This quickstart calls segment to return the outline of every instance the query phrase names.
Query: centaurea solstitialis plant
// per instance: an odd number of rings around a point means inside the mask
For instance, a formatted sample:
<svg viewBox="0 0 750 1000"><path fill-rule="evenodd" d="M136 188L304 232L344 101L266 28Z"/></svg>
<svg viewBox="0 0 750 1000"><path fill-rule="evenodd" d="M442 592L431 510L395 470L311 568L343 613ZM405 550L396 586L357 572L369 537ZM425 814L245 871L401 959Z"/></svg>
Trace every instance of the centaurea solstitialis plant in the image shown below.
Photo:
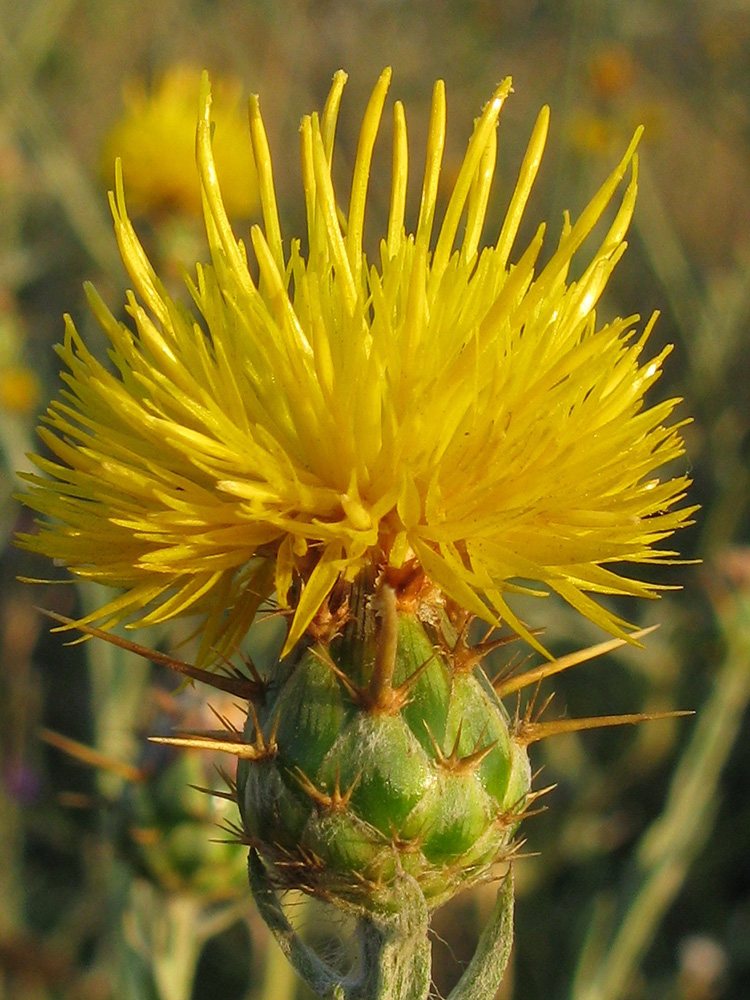
<svg viewBox="0 0 750 1000"><path fill-rule="evenodd" d="M435 84L417 229L406 229L407 137L403 106L394 104L392 191L387 229L374 263L362 251L372 154L391 76L385 70L370 97L359 138L348 207L343 213L332 180L334 134L346 74L337 73L323 113L304 117L300 133L308 247L282 241L270 155L257 99L250 99L250 126L264 221L250 231L257 278L227 221L212 157L209 84L204 77L196 153L212 262L187 281L198 315L172 299L154 272L128 219L120 171L111 201L118 241L135 290L127 297L132 326L117 321L91 287L90 306L111 342L109 369L90 353L69 318L61 348L66 387L49 409L40 433L54 458L37 457L26 502L48 518L21 544L121 593L75 626L122 643L106 631L122 621L134 627L197 614L201 637L195 666L171 660L175 669L248 699L245 732L175 736L173 744L220 748L240 758L234 791L250 856L250 881L261 911L299 972L325 997L423 998L430 988L428 913L463 888L499 876L513 858L515 830L534 799L527 744L559 730L637 720L643 716L546 722L506 710L500 698L630 638L628 624L597 601L597 595L654 596L654 585L621 575L622 565L668 562L676 553L655 547L688 520L693 508L677 506L689 484L684 476L659 480L654 470L683 454L678 424L669 421L677 400L643 405L667 352L644 357L653 319L637 334L635 316L598 326L595 306L623 250L636 196L638 136L576 222L566 215L556 250L538 267L544 226L511 264L515 239L546 141L548 109L537 120L497 242L479 249L496 159L496 127L511 81L500 84L477 120L441 221L435 218L445 131L445 86ZM501 626L544 653L536 633L513 612L508 596L552 591L616 637L613 641L516 676L489 679L481 665ZM362 933L360 968L344 979L300 941L286 919L277 894L298 888L355 913ZM474 958L452 997L493 997L510 948L512 889L507 877ZM234 655L264 601L272 598L290 621L284 646L273 670L209 669ZM599 221L630 167L630 179L609 227L579 279L569 280L571 260ZM487 637L472 645L468 627L474 618L487 623Z"/></svg>

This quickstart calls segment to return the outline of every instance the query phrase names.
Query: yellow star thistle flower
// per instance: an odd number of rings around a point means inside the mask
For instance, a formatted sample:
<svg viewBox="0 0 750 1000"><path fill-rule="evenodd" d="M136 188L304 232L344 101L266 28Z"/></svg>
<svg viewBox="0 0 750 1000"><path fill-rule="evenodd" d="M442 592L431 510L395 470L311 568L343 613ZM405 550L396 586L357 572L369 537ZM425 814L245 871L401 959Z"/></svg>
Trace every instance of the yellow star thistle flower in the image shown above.
<svg viewBox="0 0 750 1000"><path fill-rule="evenodd" d="M195 124L200 75L193 67L179 64L169 69L149 92L140 81L131 81L125 91L125 113L106 136L102 153L103 172L109 180L113 163L117 157L122 161L131 207L141 212L174 211L200 216L202 207L200 186L195 167ZM229 77L214 81L214 117L216 124L214 151L225 207L230 217L246 217L255 212L258 204L258 182L247 130L247 118L241 103L241 86Z"/></svg>
<svg viewBox="0 0 750 1000"><path fill-rule="evenodd" d="M89 352L69 317L60 351L67 388L51 406L39 434L56 458L39 458L26 503L53 519L22 544L56 558L76 574L124 591L88 619L106 626L135 615L137 625L195 613L204 617L200 659L236 648L263 598L275 591L279 602L295 609L285 649L299 641L339 579L351 580L364 570L421 574L458 605L497 626L503 620L540 648L506 601L507 594L542 584L614 635L623 636L626 623L590 595L653 595L654 585L620 575L621 564L668 561L674 554L654 547L687 521L694 508L673 509L689 482L683 475L660 482L653 470L683 454L679 425L668 423L677 399L644 407L644 395L657 379L668 350L643 359L653 319L637 334L635 316L598 326L595 306L622 252L636 197L638 133L620 162L574 224L566 215L556 250L538 269L544 225L512 265L511 253L546 141L549 109L538 117L495 245L479 248L496 158L496 127L511 81L502 82L477 121L441 223L436 226L437 189L445 138L444 83L434 88L424 179L416 231L406 230L407 136L403 106L394 104L392 195L387 230L374 264L362 252L371 158L391 77L386 69L375 86L364 116L344 223L332 180L334 132L346 75L337 73L324 112L303 118L301 132L303 182L307 216L307 256L298 239L283 247L271 162L257 98L250 99L250 126L264 222L250 233L259 278L252 277L244 244L232 234L220 191L211 143L210 91L204 75L196 154L212 261L188 281L200 318L170 298L149 263L128 218L120 171L111 203L119 245L136 292L127 296L133 327L117 322L92 287L87 289L92 310L111 341L112 372ZM607 208L630 167L631 177L609 227L578 280L569 280L570 263Z"/></svg>

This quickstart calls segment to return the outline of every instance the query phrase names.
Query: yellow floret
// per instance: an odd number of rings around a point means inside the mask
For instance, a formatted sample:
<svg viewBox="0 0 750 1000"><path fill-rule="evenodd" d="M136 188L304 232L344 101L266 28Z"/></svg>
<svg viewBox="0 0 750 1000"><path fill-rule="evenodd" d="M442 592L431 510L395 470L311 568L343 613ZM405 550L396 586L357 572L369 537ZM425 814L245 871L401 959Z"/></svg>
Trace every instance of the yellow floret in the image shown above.
<svg viewBox="0 0 750 1000"><path fill-rule="evenodd" d="M555 251L538 267L544 226L521 253L513 246L545 145L549 112L541 110L496 243L479 246L496 159L496 126L511 83L501 83L477 121L442 220L436 218L436 197L445 137L445 94L442 82L435 85L421 200L415 230L406 225L407 139L403 106L395 102L391 209L376 260L364 258L363 233L372 153L391 79L382 73L364 115L347 209L342 213L331 175L335 128L345 75L337 74L324 112L303 118L301 137L307 252L299 240L282 241L270 157L257 99L251 99L250 126L264 221L250 230L256 280L228 220L213 150L208 80L204 79L197 143L198 170L212 261L189 284L200 322L166 293L138 241L127 214L120 173L112 203L117 239L136 291L127 296L131 325L118 322L91 288L90 305L109 338L114 371L94 359L69 319L61 351L67 389L50 407L41 434L55 459L38 458L27 503L52 519L22 542L67 564L74 573L123 590L90 619L109 625L130 616L142 624L194 612L204 618L202 658L236 648L263 599L273 593L294 612L286 649L301 637L338 580L372 568L415 567L451 599L495 625L503 620L539 645L508 604L508 594L552 590L608 631L622 637L626 623L597 601L596 594L651 596L654 585L621 574L627 564L668 561L674 553L656 547L690 517L691 508L675 509L689 483L683 475L659 480L655 470L683 454L673 398L649 407L643 403L668 351L645 353L653 318L639 334L637 316L599 324L595 305L623 251L636 196L638 136L575 223L566 217ZM630 167L630 179L607 229L576 281L568 278L571 262L606 210Z"/></svg>

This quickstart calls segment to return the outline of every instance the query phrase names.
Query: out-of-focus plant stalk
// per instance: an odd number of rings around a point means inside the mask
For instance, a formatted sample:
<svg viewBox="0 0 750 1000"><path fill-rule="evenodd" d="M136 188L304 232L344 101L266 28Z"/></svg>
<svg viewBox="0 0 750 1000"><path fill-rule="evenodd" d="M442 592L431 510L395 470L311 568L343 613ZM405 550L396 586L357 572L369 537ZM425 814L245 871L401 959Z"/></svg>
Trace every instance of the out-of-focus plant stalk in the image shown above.
<svg viewBox="0 0 750 1000"><path fill-rule="evenodd" d="M104 273L118 273L120 263L112 248L109 228L90 180L67 144L58 137L53 120L35 92L31 76L32 67L0 24L0 93L11 112L17 107L15 126L29 137L33 145L38 165L46 185L58 200L81 244Z"/></svg>
<svg viewBox="0 0 750 1000"><path fill-rule="evenodd" d="M674 773L666 806L663 812L642 837L636 856L636 872L631 884L630 900L601 957L594 963L590 947L584 951L572 993L573 1000L619 1000L653 940L659 925L676 897L710 833L717 806L717 789L721 774L736 738L750 698L750 592L740 589L734 593L725 592L715 601L718 621L725 643L725 655L715 679L713 690L701 712L689 743ZM595 927L590 936L591 941L598 936Z"/></svg>

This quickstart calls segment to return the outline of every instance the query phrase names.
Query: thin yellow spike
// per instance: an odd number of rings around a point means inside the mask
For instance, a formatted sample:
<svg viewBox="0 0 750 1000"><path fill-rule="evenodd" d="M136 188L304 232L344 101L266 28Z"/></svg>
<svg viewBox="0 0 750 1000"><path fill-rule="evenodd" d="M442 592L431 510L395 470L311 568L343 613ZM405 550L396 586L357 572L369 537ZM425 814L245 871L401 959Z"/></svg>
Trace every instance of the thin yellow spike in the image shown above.
<svg viewBox="0 0 750 1000"><path fill-rule="evenodd" d="M348 77L345 71L339 69L334 75L331 89L327 98L321 121L321 132L327 160L330 164L333 152L335 133L342 93Z"/></svg>
<svg viewBox="0 0 750 1000"><path fill-rule="evenodd" d="M394 107L393 157L392 164L392 189L388 227L387 244L389 255L392 259L400 248L403 237L406 196L408 177L408 149L407 132L404 108L402 102L396 101Z"/></svg>
<svg viewBox="0 0 750 1000"><path fill-rule="evenodd" d="M538 297L547 293L550 283L554 281L558 275L566 270L572 258L594 227L609 204L632 159L643 132L643 127L638 127L625 153L616 167L588 204L574 224L566 231L558 247L534 286L534 291L530 298L529 306L533 303L534 296ZM630 200L627 192L623 199L627 204Z"/></svg>
<svg viewBox="0 0 750 1000"><path fill-rule="evenodd" d="M281 659L288 655L304 633L316 613L331 590L340 573L345 560L343 556L343 545L334 541L325 548L306 583L299 601L284 645L281 652Z"/></svg>
<svg viewBox="0 0 750 1000"><path fill-rule="evenodd" d="M493 685L499 697L501 698L534 684L538 684L547 677L555 675L581 663L605 654L630 642L636 644L643 638L655 631L660 626L656 625L633 633L626 640L617 638L605 641L590 647L580 650L543 664L536 668L518 675L499 680Z"/></svg>
<svg viewBox="0 0 750 1000"><path fill-rule="evenodd" d="M114 220L116 237L123 261L136 289L161 323L168 327L168 311L162 296L163 288L129 219L125 198L122 165L122 161L118 157L115 162L115 191L109 193L110 210Z"/></svg>
<svg viewBox="0 0 750 1000"><path fill-rule="evenodd" d="M247 744L230 740L223 740L206 737L198 737L186 736L184 737L148 737L149 742L181 748L206 750L227 753L242 759L257 760L267 755L267 751L262 750L253 744Z"/></svg>
<svg viewBox="0 0 750 1000"><path fill-rule="evenodd" d="M421 334L427 324L427 297L425 279L427 264L428 249L426 242L420 241L414 248L414 257L410 278L407 299L406 320L403 326L402 340L403 370L409 372L413 364L414 355L421 340ZM405 387L411 384L406 380L402 380Z"/></svg>
<svg viewBox="0 0 750 1000"><path fill-rule="evenodd" d="M384 104L393 72L387 67L381 74L368 102L360 132L352 182L348 218L348 228L346 242L348 255L355 282L358 287L361 281L362 257L362 242L367 193L374 145L380 126Z"/></svg>
<svg viewBox="0 0 750 1000"><path fill-rule="evenodd" d="M476 125L470 141L447 207L435 250L431 272L439 278L449 261L459 224L471 187L489 141L490 133L495 130L500 112L506 99L512 88L511 79L507 78L496 90L493 96L484 109Z"/></svg>
<svg viewBox="0 0 750 1000"><path fill-rule="evenodd" d="M326 156L317 116L313 115L311 120L312 130L313 162L315 174L317 204L323 218L330 248L342 287L347 308L350 314L354 313L357 300L357 287L349 263L344 239L341 232L330 169Z"/></svg>
<svg viewBox="0 0 750 1000"><path fill-rule="evenodd" d="M283 275L285 268L282 239L275 192L272 163L267 137L260 110L258 95L251 95L249 101L249 116L252 145L258 174L259 192L264 223L266 240L272 252L278 271Z"/></svg>
<svg viewBox="0 0 750 1000"><path fill-rule="evenodd" d="M634 153L631 164L631 178L613 222L600 248L600 253L603 255L612 253L622 242L630 224L634 211L638 187L638 172L639 162L638 155Z"/></svg>
<svg viewBox="0 0 750 1000"><path fill-rule="evenodd" d="M323 236L324 230L321 226L317 207L312 134L312 117L308 115L303 117L300 128L302 178L305 201L307 223L309 252L312 255L326 245Z"/></svg>
<svg viewBox="0 0 750 1000"><path fill-rule="evenodd" d="M428 134L425 169L416 235L417 242L429 243L434 218L439 177L444 149L446 125L446 108L445 85L443 80L437 80L434 86Z"/></svg>
<svg viewBox="0 0 750 1000"><path fill-rule="evenodd" d="M496 246L498 267L505 267L519 228L527 201L538 172L546 143L551 109L545 105L540 111L520 169L518 178Z"/></svg>
<svg viewBox="0 0 750 1000"><path fill-rule="evenodd" d="M556 735L615 726L637 724L647 721L657 721L693 715L693 711L670 711L653 713L640 713L572 719L561 719L544 722L523 721L513 737L524 746Z"/></svg>
<svg viewBox="0 0 750 1000"><path fill-rule="evenodd" d="M598 299L615 265L627 248L624 238L632 218L637 194L638 176L638 158L636 153L631 161L632 176L611 226L592 261L579 280L578 291L581 301L580 309L584 312L589 311Z"/></svg>
<svg viewBox="0 0 750 1000"><path fill-rule="evenodd" d="M222 675L203 670L168 655L131 641L99 628L45 609L38 609L40 613L60 623L67 628L73 628L87 635L98 638L164 666L193 680L197 680L215 688L244 699L251 699L259 696L262 687L258 682L245 678Z"/></svg>
<svg viewBox="0 0 750 1000"><path fill-rule="evenodd" d="M207 225L209 221L213 224L216 237L220 242L234 276L244 291L253 299L257 291L248 270L245 258L234 236L223 204L212 150L210 113L211 95L208 73L204 71L201 81L200 98L200 116L198 121L196 137L196 155L199 175L207 209Z"/></svg>
<svg viewBox="0 0 750 1000"><path fill-rule="evenodd" d="M497 152L497 132L493 129L489 135L487 144L484 150L472 182L468 203L466 229L461 250L461 257L466 262L472 261L476 255L484 224L491 186L495 171Z"/></svg>
<svg viewBox="0 0 750 1000"><path fill-rule="evenodd" d="M266 284L266 295L275 306L278 327L281 332L293 331L294 335L294 345L289 352L294 356L299 350L306 357L311 358L313 354L312 349L303 330L298 317L289 299L284 283L283 272L279 272L272 250L259 226L255 225L251 229L251 240L261 275Z"/></svg>
<svg viewBox="0 0 750 1000"><path fill-rule="evenodd" d="M129 782L141 782L144 778L144 774L139 768L125 762L115 760L84 744L47 728L40 728L37 733L41 740L86 765L115 774Z"/></svg>

